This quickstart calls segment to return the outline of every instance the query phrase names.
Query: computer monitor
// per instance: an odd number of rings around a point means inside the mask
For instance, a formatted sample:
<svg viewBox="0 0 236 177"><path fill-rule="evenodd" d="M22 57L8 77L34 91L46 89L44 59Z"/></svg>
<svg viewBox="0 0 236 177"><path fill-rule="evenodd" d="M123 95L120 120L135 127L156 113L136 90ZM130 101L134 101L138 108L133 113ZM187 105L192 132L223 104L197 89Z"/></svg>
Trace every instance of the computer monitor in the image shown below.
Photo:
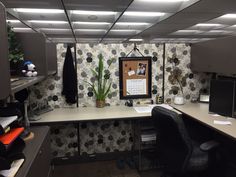
<svg viewBox="0 0 236 177"><path fill-rule="evenodd" d="M235 87L235 80L227 79L212 79L210 85L210 97L209 108L209 112L216 113L220 115L231 117L234 117L234 113Z"/></svg>

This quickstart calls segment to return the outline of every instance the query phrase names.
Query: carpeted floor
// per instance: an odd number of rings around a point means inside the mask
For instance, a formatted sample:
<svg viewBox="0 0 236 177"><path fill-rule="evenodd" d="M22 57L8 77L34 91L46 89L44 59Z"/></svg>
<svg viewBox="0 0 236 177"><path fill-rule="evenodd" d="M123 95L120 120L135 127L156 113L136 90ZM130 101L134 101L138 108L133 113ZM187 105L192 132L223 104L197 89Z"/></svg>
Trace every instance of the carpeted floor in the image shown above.
<svg viewBox="0 0 236 177"><path fill-rule="evenodd" d="M127 166L123 169L121 170L117 168L116 163L115 161L102 161L97 162L83 163L78 164L66 165L55 166L51 177L158 177L159 172L154 170L152 171L139 172L135 169L131 169Z"/></svg>

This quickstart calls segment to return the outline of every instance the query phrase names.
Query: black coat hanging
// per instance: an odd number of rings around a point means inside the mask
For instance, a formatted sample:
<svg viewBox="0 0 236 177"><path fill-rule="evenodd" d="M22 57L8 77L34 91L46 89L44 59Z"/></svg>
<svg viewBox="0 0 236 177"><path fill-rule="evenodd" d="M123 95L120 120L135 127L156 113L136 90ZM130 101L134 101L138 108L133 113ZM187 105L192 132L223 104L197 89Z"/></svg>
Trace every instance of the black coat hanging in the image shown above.
<svg viewBox="0 0 236 177"><path fill-rule="evenodd" d="M70 47L71 46L67 46L67 50L64 63L63 70L63 86L62 95L64 95L66 99L66 102L70 104L74 104L76 103L77 93L77 77L73 60L72 53Z"/></svg>

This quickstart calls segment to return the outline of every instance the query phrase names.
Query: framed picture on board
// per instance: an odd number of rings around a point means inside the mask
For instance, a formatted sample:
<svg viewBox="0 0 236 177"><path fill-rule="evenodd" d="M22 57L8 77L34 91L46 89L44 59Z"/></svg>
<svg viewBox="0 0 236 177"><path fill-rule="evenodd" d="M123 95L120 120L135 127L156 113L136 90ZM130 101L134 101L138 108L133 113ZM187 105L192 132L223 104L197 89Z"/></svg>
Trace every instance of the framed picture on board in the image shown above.
<svg viewBox="0 0 236 177"><path fill-rule="evenodd" d="M120 57L119 60L119 75L120 95L120 99L132 99L147 98L151 98L151 87L152 79L151 81L152 75L152 70L151 61L152 63L151 57Z"/></svg>

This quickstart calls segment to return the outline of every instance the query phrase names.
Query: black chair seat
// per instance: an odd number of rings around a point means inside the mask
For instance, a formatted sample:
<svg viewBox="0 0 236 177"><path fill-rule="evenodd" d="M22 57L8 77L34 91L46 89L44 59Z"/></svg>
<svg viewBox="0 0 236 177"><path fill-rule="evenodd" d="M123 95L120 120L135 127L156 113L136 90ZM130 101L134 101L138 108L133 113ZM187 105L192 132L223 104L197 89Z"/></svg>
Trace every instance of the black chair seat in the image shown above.
<svg viewBox="0 0 236 177"><path fill-rule="evenodd" d="M204 152L201 150L199 145L194 143L192 144L194 144L192 153L187 166L187 171L194 172L203 171L207 169L208 167L209 159L208 152Z"/></svg>
<svg viewBox="0 0 236 177"><path fill-rule="evenodd" d="M200 174L208 169L209 163L209 152L202 149L200 149L200 145L191 139L186 128L184 123L182 119L182 114L179 113L173 110L170 110L159 106L155 106L152 111L152 116L157 133L157 149L158 157L160 162L164 167L164 175L168 174L176 176L195 176L192 174ZM202 147L208 146L213 143L208 143ZM212 149L210 148L203 148L206 149Z"/></svg>

